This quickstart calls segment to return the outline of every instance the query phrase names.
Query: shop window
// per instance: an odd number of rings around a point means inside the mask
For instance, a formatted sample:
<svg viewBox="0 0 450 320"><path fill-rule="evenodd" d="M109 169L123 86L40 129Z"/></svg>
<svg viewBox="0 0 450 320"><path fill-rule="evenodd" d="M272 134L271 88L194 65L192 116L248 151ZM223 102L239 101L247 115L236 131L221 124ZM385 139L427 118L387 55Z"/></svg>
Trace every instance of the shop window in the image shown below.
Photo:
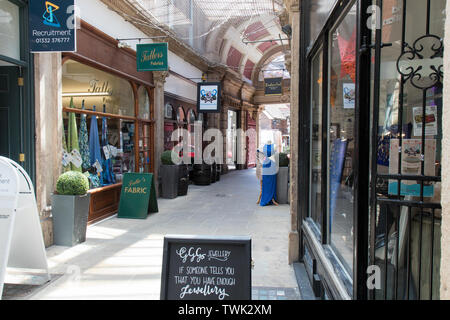
<svg viewBox="0 0 450 320"><path fill-rule="evenodd" d="M196 117L195 113L193 109L189 109L188 113L188 117L189 137L189 148L190 148L193 150L191 151L192 153L195 145L195 133L196 121ZM200 123L200 127L201 129L201 125Z"/></svg>
<svg viewBox="0 0 450 320"><path fill-rule="evenodd" d="M148 120L150 120L150 101L149 96L147 90L144 86L140 86L138 90L139 111L139 119Z"/></svg>
<svg viewBox="0 0 450 320"><path fill-rule="evenodd" d="M322 141L322 107L323 85L323 52L321 51L312 59L311 70L312 68L311 91L311 160L310 195L310 217L321 227L318 229L322 230L323 213L322 210L322 200L324 195L322 195Z"/></svg>
<svg viewBox="0 0 450 320"><path fill-rule="evenodd" d="M20 26L19 7L9 1L2 0L0 3L0 55L12 58L16 60L21 60L20 53ZM4 62L0 62L0 65L5 64Z"/></svg>
<svg viewBox="0 0 450 320"><path fill-rule="evenodd" d="M139 158L140 156L139 165L139 172L152 172L151 163L152 163L151 159L152 155L151 153L152 149L151 148L152 134L151 125L147 123L141 123L139 131Z"/></svg>
<svg viewBox="0 0 450 320"><path fill-rule="evenodd" d="M178 116L177 112L171 103L166 103L165 108L165 114L164 135L164 150L172 150L174 146L174 142L170 139L172 139L172 132L176 129L176 125Z"/></svg>
<svg viewBox="0 0 450 320"><path fill-rule="evenodd" d="M70 102L73 98L74 108L81 108L83 100L85 103L85 109L90 110L102 111L105 105L105 112L110 114L133 117L135 116L134 99L133 89L128 81L113 75L72 60L70 60L63 64L63 76L62 80L63 90L63 107L70 107Z"/></svg>
<svg viewBox="0 0 450 320"><path fill-rule="evenodd" d="M188 113L188 118L189 124L194 124L195 120L196 122L196 117L195 113L191 108Z"/></svg>
<svg viewBox="0 0 450 320"><path fill-rule="evenodd" d="M153 125L150 121L151 106L147 89L142 85L137 92L138 114L141 118L134 117L135 99L131 84L126 80L71 60L70 60L63 65L63 114L64 134L62 138L64 147L63 170L74 170L83 172L90 179L90 185L92 189L104 187L121 182L125 173L132 172L152 172L152 154Z"/></svg>
<svg viewBox="0 0 450 320"><path fill-rule="evenodd" d="M177 108L176 115L177 120L179 124L184 124L185 122L185 115L183 107L182 108L181 106Z"/></svg>
<svg viewBox="0 0 450 320"><path fill-rule="evenodd" d="M330 31L329 68L328 135L328 211L329 235L330 243L350 273L353 268L353 249L354 183L353 160L355 153L355 135L354 131L355 121L355 97L356 35L357 31L356 16L356 5L354 5L341 21Z"/></svg>
<svg viewBox="0 0 450 320"><path fill-rule="evenodd" d="M167 120L175 120L176 118L176 114L172 105L173 104L167 103L165 106L165 113L164 113L166 121Z"/></svg>

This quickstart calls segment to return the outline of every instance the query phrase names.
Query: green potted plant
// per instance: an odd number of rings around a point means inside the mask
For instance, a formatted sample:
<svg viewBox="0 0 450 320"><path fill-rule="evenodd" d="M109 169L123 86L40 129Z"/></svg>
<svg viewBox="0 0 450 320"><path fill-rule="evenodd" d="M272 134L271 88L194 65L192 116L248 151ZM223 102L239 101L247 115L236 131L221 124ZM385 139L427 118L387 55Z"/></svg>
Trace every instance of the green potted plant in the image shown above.
<svg viewBox="0 0 450 320"><path fill-rule="evenodd" d="M80 172L69 171L64 173L58 178L56 186L56 191L52 196L52 206L53 224L54 244L65 246L73 246L80 243L85 242L88 216L89 214L90 194L88 194L89 186L88 178Z"/></svg>
<svg viewBox="0 0 450 320"><path fill-rule="evenodd" d="M172 199L178 196L183 196L187 194L189 181L188 178L188 174L187 165L183 164L175 164L181 162L179 157L174 151L167 150L162 153L161 158L160 176L161 180L161 197L164 198Z"/></svg>
<svg viewBox="0 0 450 320"><path fill-rule="evenodd" d="M289 194L289 159L288 154L284 153L279 153L278 162L277 186L277 202L280 204L288 204Z"/></svg>

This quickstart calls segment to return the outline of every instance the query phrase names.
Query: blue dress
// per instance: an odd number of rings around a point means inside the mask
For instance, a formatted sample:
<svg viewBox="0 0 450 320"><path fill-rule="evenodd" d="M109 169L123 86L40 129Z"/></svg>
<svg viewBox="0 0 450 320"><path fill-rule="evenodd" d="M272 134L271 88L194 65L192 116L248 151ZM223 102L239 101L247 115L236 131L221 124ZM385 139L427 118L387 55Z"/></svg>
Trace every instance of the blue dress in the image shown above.
<svg viewBox="0 0 450 320"><path fill-rule="evenodd" d="M276 196L277 176L276 163L269 158L273 153L273 149L274 149L273 145L265 145L263 151L263 152L266 157L263 163L262 168L262 193L261 197L260 206L264 206L272 204L272 200L277 200Z"/></svg>

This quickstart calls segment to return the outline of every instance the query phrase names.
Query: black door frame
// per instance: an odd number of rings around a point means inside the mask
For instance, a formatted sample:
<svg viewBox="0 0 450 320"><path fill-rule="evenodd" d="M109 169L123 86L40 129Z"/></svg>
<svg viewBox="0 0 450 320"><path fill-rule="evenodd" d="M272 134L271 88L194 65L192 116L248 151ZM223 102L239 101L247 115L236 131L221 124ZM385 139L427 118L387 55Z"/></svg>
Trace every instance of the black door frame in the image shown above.
<svg viewBox="0 0 450 320"><path fill-rule="evenodd" d="M34 67L33 54L30 53L29 44L28 2L21 0L7 0L19 7L20 27L20 61L0 54L0 60L4 61L13 65L19 67L19 75L23 80L23 86L19 86L20 96L19 115L20 113L20 153L25 155L25 161L18 161L20 165L24 167L35 185L36 170L35 159L35 142L36 138L35 129L34 91Z"/></svg>

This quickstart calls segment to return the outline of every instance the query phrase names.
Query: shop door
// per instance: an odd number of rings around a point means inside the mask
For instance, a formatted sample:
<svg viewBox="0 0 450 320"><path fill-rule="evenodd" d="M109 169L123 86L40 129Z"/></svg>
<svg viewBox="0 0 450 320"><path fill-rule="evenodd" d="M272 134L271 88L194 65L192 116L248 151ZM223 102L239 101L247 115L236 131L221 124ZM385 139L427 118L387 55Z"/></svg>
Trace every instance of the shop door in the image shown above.
<svg viewBox="0 0 450 320"><path fill-rule="evenodd" d="M12 66L0 66L0 155L10 158L19 163L20 143L20 129L21 125L20 116L20 92L18 84L19 72L19 68Z"/></svg>
<svg viewBox="0 0 450 320"><path fill-rule="evenodd" d="M257 167L256 166L256 159L257 141L256 124L256 120L251 117L251 113L247 111L247 130L246 137L247 149L247 168Z"/></svg>
<svg viewBox="0 0 450 320"><path fill-rule="evenodd" d="M373 84L372 111L372 142L370 236L370 264L378 266L381 271L381 290L369 290L369 298L374 299L422 300L438 299L440 290L441 202L440 196L441 180L443 52L445 10L446 0L420 1L380 1L376 1L380 19L373 30L374 45L371 78Z"/></svg>
<svg viewBox="0 0 450 320"><path fill-rule="evenodd" d="M227 163L229 170L237 168L236 164L237 158L237 122L238 124L237 117L237 112L235 111L228 110L228 118L227 141Z"/></svg>

